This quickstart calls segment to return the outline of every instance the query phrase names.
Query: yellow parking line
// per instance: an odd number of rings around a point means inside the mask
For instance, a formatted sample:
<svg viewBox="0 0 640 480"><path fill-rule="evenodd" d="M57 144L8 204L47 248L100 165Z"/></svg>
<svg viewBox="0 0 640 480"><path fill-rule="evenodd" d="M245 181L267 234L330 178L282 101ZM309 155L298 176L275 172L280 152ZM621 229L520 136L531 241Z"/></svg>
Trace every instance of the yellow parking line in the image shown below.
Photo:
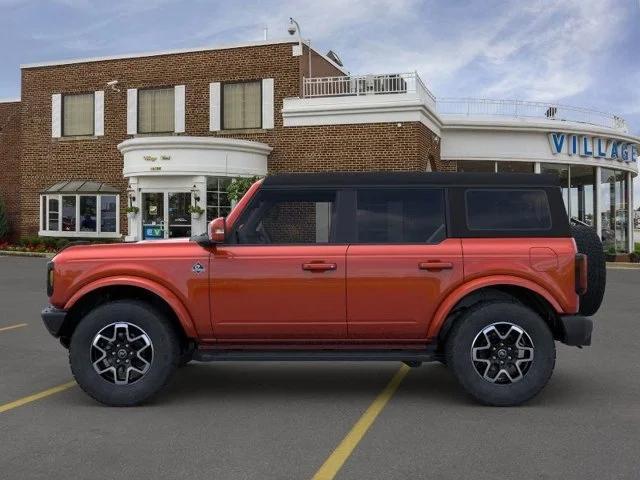
<svg viewBox="0 0 640 480"><path fill-rule="evenodd" d="M384 389L368 408L337 447L327 459L313 477L312 480L332 480L349 457L395 392L410 369L407 365L402 365Z"/></svg>
<svg viewBox="0 0 640 480"><path fill-rule="evenodd" d="M63 391L68 389L76 385L76 381L72 381L43 391L42 391L32 395L28 396L22 398L6 404L0 405L0 413L8 411L49 396Z"/></svg>
<svg viewBox="0 0 640 480"><path fill-rule="evenodd" d="M10 330L19 328L24 327L25 327L29 324L23 323L19 324L5 327L0 327L0 332Z"/></svg>

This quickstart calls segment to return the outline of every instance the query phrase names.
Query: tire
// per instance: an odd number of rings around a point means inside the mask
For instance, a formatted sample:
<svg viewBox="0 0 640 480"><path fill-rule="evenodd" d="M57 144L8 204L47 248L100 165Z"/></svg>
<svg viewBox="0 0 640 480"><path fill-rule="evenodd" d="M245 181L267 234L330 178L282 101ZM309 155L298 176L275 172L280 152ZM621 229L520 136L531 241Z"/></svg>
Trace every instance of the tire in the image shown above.
<svg viewBox="0 0 640 480"><path fill-rule="evenodd" d="M493 406L516 406L528 401L540 392L549 381L555 365L555 345L552 333L546 323L537 313L517 302L494 301L477 304L462 315L453 327L446 341L445 350L447 365L462 386L470 395L483 404ZM483 360L476 362L472 361L474 354ZM487 350L485 346L495 347L499 350ZM504 365L499 365L500 358L504 358ZM519 341L514 344L513 339L519 337ZM506 337L503 342L499 337L503 335ZM501 347L499 343L504 343L506 347ZM515 361L519 356L522 360ZM524 331L521 337L519 331Z"/></svg>
<svg viewBox="0 0 640 480"><path fill-rule="evenodd" d="M598 310L603 300L606 284L606 260L602 244L595 231L590 227L583 225L571 225L571 234L575 240L578 252L587 255L587 289L586 293L580 296L580 304L579 313L585 316L590 316L595 314Z"/></svg>
<svg viewBox="0 0 640 480"><path fill-rule="evenodd" d="M79 386L89 395L105 405L122 407L138 405L147 401L166 385L177 367L180 357L180 344L175 331L167 318L147 303L133 300L120 300L101 305L88 313L80 322L72 335L69 353L69 360L72 372Z"/></svg>

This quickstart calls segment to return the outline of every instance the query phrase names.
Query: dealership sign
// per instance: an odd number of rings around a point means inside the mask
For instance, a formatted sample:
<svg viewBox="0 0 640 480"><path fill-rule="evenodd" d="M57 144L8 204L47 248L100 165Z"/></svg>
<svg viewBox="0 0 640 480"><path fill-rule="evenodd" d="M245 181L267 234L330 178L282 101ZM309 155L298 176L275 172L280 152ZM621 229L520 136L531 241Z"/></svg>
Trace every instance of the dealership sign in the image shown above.
<svg viewBox="0 0 640 480"><path fill-rule="evenodd" d="M633 143L626 142L615 139L586 135L569 134L557 132L547 134L553 155L562 153L584 157L600 158L625 162L636 162L638 159L638 145Z"/></svg>

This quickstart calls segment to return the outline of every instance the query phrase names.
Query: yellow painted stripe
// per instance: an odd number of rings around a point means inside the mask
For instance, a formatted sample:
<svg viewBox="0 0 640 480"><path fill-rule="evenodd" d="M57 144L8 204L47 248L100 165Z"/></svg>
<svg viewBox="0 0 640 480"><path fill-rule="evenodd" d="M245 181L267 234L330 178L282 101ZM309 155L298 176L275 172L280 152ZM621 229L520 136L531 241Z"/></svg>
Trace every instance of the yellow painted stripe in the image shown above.
<svg viewBox="0 0 640 480"><path fill-rule="evenodd" d="M8 411L38 400L66 390L76 385L76 381L73 381L57 386L23 398L14 401L6 404L0 405L0 413Z"/></svg>
<svg viewBox="0 0 640 480"><path fill-rule="evenodd" d="M411 368L403 364L384 389L377 397L360 418L341 442L324 463L314 476L312 480L332 480L341 468L383 409L395 392L406 375Z"/></svg>
<svg viewBox="0 0 640 480"><path fill-rule="evenodd" d="M29 324L23 323L19 324L5 327L0 327L0 332L10 330L19 328L24 327L25 327Z"/></svg>

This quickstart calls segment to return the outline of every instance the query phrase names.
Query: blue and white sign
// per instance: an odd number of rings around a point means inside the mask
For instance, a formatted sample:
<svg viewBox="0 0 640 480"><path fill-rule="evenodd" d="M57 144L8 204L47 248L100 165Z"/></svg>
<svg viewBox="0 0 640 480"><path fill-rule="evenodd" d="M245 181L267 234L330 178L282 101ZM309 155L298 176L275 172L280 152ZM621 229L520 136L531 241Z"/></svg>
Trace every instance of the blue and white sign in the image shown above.
<svg viewBox="0 0 640 480"><path fill-rule="evenodd" d="M600 158L625 162L637 162L639 148L638 144L624 142L616 139L585 135L570 134L559 132L553 132L548 134L551 150L554 155L563 153L571 156L575 155L583 157L587 157Z"/></svg>

